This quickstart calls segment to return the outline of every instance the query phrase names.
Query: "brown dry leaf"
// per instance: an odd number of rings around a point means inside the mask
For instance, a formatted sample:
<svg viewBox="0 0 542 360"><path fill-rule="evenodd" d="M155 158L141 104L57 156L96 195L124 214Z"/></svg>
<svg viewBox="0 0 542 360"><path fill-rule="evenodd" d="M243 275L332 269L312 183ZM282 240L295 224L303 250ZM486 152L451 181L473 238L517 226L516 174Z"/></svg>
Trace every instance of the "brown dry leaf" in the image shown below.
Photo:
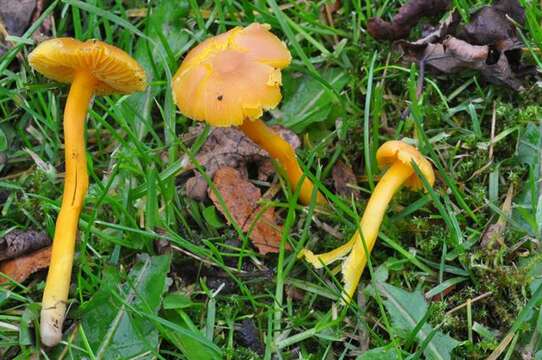
<svg viewBox="0 0 542 360"><path fill-rule="evenodd" d="M336 0L330 3L326 3L324 6L324 10L325 12L330 14L331 15L335 13L341 9L341 6L342 4L340 0Z"/></svg>
<svg viewBox="0 0 542 360"><path fill-rule="evenodd" d="M51 247L47 247L24 256L14 259L2 262L0 265L0 272L6 275L10 278L19 283L23 282L31 275L36 272L44 269L49 266L51 255ZM8 281L8 279L4 277L0 277L0 284Z"/></svg>
<svg viewBox="0 0 542 360"><path fill-rule="evenodd" d="M0 0L0 55L2 55L13 45L5 39L8 35L17 36L23 35L34 21L38 19L42 13L46 5L46 0ZM41 42L51 34L51 30L54 20L52 14L44 19L41 25L32 35L32 39L37 42ZM22 55L18 53L17 58L22 61Z"/></svg>
<svg viewBox="0 0 542 360"><path fill-rule="evenodd" d="M36 0L20 0L16 1L12 0L0 0L0 56L4 53L10 45L3 41L7 35L21 36L26 30L30 24L36 5Z"/></svg>
<svg viewBox="0 0 542 360"><path fill-rule="evenodd" d="M245 136L239 129L231 127L232 128L213 128L210 133L204 145L196 156L196 159L206 170L207 175L212 178L218 169L224 167L230 167L240 171L244 178L248 177L247 165L254 165L258 170L259 174L258 178L263 181L274 172L270 159L267 153ZM196 173L194 177L188 179L186 186L187 196L199 200L205 200L207 192L207 183L201 174ZM295 148L299 147L300 141L296 134L289 130L281 126L273 126L272 128ZM193 165L189 164L189 169L194 169ZM188 157L184 160L189 163Z"/></svg>
<svg viewBox="0 0 542 360"><path fill-rule="evenodd" d="M492 5L483 7L472 15L469 23L459 30L457 37L475 45L495 45L498 50L506 50L508 41L516 42L517 36L515 26L507 17L508 16L517 22L522 25L525 20L525 14L523 9L517 0L501 0Z"/></svg>
<svg viewBox="0 0 542 360"><path fill-rule="evenodd" d="M245 233L247 233L253 244L261 254L274 253L278 253L281 236L282 226L278 225L276 220L276 216L273 208L269 208L262 213L258 202L261 198L261 193L259 189L251 183L237 170L231 167L222 167L215 172L213 182L223 198L229 213ZM209 196L219 211L226 216L226 213L222 207L216 193L208 189ZM287 243L287 249L290 249Z"/></svg>
<svg viewBox="0 0 542 360"><path fill-rule="evenodd" d="M493 5L483 7L472 15L468 24L460 24L459 14L455 11L437 27L425 32L423 37L413 42L405 41L397 42L398 47L405 55L406 60L419 63L421 68L425 64L431 68L447 74L453 74L466 70L473 70L482 74L487 81L497 84L508 86L518 91L523 89L521 78L525 75L535 73L535 67L522 64L521 59L523 46L517 37L515 26L510 19L520 24L524 24L525 18L524 11L517 0L499 0ZM378 39L399 39L407 37L411 29L421 18L420 14L431 16L441 15L445 8L443 3L439 5L430 0L411 0L401 8L396 16L400 21L386 23L379 19L374 19L369 22L368 29L369 33ZM428 4L435 7L432 11L424 8ZM419 14L416 16L406 16L409 14ZM405 15L408 21L404 20Z"/></svg>
<svg viewBox="0 0 542 360"><path fill-rule="evenodd" d="M408 36L412 28L424 17L434 17L442 15L451 5L451 0L410 0L400 8L398 12L393 18L391 22L386 21L378 17L369 19L367 26L367 30L371 36L378 40L395 40L404 38Z"/></svg>
<svg viewBox="0 0 542 360"><path fill-rule="evenodd" d="M2 238L0 238L0 261L20 256L35 250L42 248L51 244L51 240L45 232L40 232L32 230L20 230L16 229L7 234Z"/></svg>
<svg viewBox="0 0 542 360"><path fill-rule="evenodd" d="M342 161L337 161L333 168L332 172L332 176L334 181L335 188L335 192L339 195L349 200L353 195L355 199L359 199L360 195L359 190L355 188L357 181L356 177L351 167Z"/></svg>
<svg viewBox="0 0 542 360"><path fill-rule="evenodd" d="M505 200L502 205L501 208L502 213L496 223L489 225L482 235L480 244L482 247L491 248L498 244L502 247L507 247L503 239L506 228L507 222L507 218L510 217L512 210L512 203L514 191L513 185L510 185Z"/></svg>
<svg viewBox="0 0 542 360"><path fill-rule="evenodd" d="M421 62L435 69L447 74L452 74L469 69L478 71L489 81L496 84L508 86L518 91L522 89L522 83L517 73L512 70L519 64L514 63L510 64L510 57L503 54L497 54L494 49L487 45L472 45L460 39L448 35L442 42L422 44L403 42L398 43L408 60L412 61ZM520 47L507 50L510 52L521 51ZM490 61L491 58L496 58L496 61Z"/></svg>

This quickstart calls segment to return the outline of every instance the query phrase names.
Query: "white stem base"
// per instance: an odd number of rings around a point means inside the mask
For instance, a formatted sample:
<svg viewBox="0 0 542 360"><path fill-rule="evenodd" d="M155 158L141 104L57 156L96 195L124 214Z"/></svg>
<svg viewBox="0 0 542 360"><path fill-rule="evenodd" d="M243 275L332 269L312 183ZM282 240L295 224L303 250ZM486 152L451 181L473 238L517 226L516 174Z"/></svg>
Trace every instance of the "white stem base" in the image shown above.
<svg viewBox="0 0 542 360"><path fill-rule="evenodd" d="M57 345L61 341L62 337L62 328L64 316L66 309L66 303L58 302L55 306L44 309L41 310L40 332L41 336L41 342L45 345L51 347Z"/></svg>

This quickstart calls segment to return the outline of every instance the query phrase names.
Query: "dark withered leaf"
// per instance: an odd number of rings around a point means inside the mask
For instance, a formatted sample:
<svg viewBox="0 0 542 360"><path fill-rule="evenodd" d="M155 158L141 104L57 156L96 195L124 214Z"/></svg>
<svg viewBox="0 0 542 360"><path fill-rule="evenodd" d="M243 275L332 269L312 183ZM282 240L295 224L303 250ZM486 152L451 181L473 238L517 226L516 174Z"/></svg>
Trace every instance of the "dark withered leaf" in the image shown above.
<svg viewBox="0 0 542 360"><path fill-rule="evenodd" d="M252 319L244 319L239 326L236 335L236 340L242 345L250 349L258 354L263 354L263 345L260 339L259 333L257 327Z"/></svg>
<svg viewBox="0 0 542 360"><path fill-rule="evenodd" d="M395 40L405 38L408 36L412 28L424 17L436 17L441 15L450 8L451 0L411 0L401 7L397 13L390 22L386 21L379 17L369 19L367 26L367 30L371 36L379 40Z"/></svg>
<svg viewBox="0 0 542 360"><path fill-rule="evenodd" d="M517 36L515 26L507 17L508 16L520 24L524 24L525 16L524 11L517 0L501 0L490 6L486 6L474 13L471 17L470 22L458 30L457 37L475 45L493 45L500 50L506 50L513 44L517 42L516 38Z"/></svg>
<svg viewBox="0 0 542 360"><path fill-rule="evenodd" d="M25 255L5 261L0 264L0 273L5 274L7 277L0 277L0 285L6 282L10 279L20 283L24 282L29 276L48 267L50 262L51 254L51 247L46 247Z"/></svg>
<svg viewBox="0 0 542 360"><path fill-rule="evenodd" d="M495 84L507 86L517 91L523 90L522 78L526 75L535 73L535 67L522 64L522 44L518 39L514 25L509 18L513 19L519 23L523 23L525 15L517 0L501 0L493 5L484 7L473 14L469 23L463 25L459 24L459 17L456 10L437 27L425 33L423 37L413 42L402 40L396 42L396 46L405 54L405 60L425 65L430 69L434 69L447 74L454 74L466 70L472 70L478 72L488 81Z"/></svg>
<svg viewBox="0 0 542 360"><path fill-rule="evenodd" d="M3 260L20 256L35 250L42 248L51 244L51 240L45 232L40 232L33 230L25 230L25 231L16 229L10 232L0 239L0 261Z"/></svg>
<svg viewBox="0 0 542 360"><path fill-rule="evenodd" d="M21 36L25 31L29 25L35 8L36 8L36 0L0 0L0 19L9 35Z"/></svg>
<svg viewBox="0 0 542 360"><path fill-rule="evenodd" d="M345 198L350 199L353 195L355 199L359 199L360 195L359 190L354 187L357 183L357 180L352 168L342 161L338 161L334 166L332 170L332 177L334 181L335 189L336 193Z"/></svg>
<svg viewBox="0 0 542 360"><path fill-rule="evenodd" d="M451 74L470 69L478 71L489 81L496 84L509 86L515 90L521 90L523 86L520 79L512 70L513 67L510 63L508 57L487 45L472 45L460 39L450 36L442 42L423 44L418 44L406 42L400 42L399 44L406 56L410 61L423 62L427 65L444 73ZM496 61L488 61L491 57L495 57ZM518 64L514 64L514 66L521 66Z"/></svg>

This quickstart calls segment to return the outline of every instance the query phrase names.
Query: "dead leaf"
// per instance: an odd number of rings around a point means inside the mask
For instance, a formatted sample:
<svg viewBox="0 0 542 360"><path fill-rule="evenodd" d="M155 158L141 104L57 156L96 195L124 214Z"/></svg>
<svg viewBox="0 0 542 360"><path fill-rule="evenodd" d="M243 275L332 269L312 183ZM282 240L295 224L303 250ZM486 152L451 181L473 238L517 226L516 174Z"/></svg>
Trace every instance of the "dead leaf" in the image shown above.
<svg viewBox="0 0 542 360"><path fill-rule="evenodd" d="M341 9L341 4L342 6L341 0L336 0L330 3L326 3L324 6L324 11L327 13L331 14L331 15L335 13Z"/></svg>
<svg viewBox="0 0 542 360"><path fill-rule="evenodd" d="M271 161L266 151L262 149L245 136L239 129L231 127L232 128L213 128L206 141L197 155L196 159L206 170L207 175L212 178L217 170L223 167L230 167L239 170L245 179L249 176L247 167L250 165L255 166L259 173L258 178L264 180L273 173ZM199 200L205 200L208 186L202 174L196 173L195 176L189 179L186 184L187 196ZM295 148L299 147L300 141L296 134L286 128L279 126L273 126L272 128ZM194 169L193 164L190 164L188 169ZM184 160L189 163L188 156Z"/></svg>
<svg viewBox="0 0 542 360"><path fill-rule="evenodd" d="M10 0L0 0L0 18L7 32L11 35L20 36L25 32L29 25L36 6L36 0L20 0L16 1Z"/></svg>
<svg viewBox="0 0 542 360"><path fill-rule="evenodd" d="M24 256L14 259L2 262L0 265L0 272L6 275L11 279L19 283L23 282L31 275L36 272L44 269L49 266L51 255L51 247L47 247ZM0 284L7 282L8 279L0 276Z"/></svg>
<svg viewBox="0 0 542 360"><path fill-rule="evenodd" d="M395 44L405 55L406 61L420 63L420 73L425 66L447 74L452 74L467 70L473 70L481 73L486 80L495 84L508 86L518 91L523 89L521 77L537 72L535 67L522 64L521 59L523 46L517 37L515 26L510 19L520 24L525 22L525 12L517 0L499 0L493 5L484 7L474 13L467 24L460 24L459 13L455 11L436 27L424 32L422 38L412 42L401 40ZM422 16L438 16L446 9L444 1L440 4L434 0L411 0L400 9L393 22L388 23L378 18L369 20L368 29L369 33L379 40L393 40L405 38L409 35L411 28L415 26ZM431 11L428 7L435 7Z"/></svg>
<svg viewBox="0 0 542 360"><path fill-rule="evenodd" d="M450 36L444 40L437 43L419 44L404 42L397 43L405 54L407 60L418 62L424 62L424 64L444 73L449 74L457 73L467 69L478 71L490 82L495 84L508 86L518 91L523 88L522 82L519 76L527 72L526 68L516 63L510 64L510 57L496 51L497 50L487 45L472 45L460 39ZM521 72L515 72L514 69L522 68ZM509 51L521 51L520 47Z"/></svg>
<svg viewBox="0 0 542 360"><path fill-rule="evenodd" d="M240 325L236 326L236 340L243 346L250 349L256 353L262 355L264 350L263 344L261 340L261 336L253 320L251 319L244 319Z"/></svg>
<svg viewBox="0 0 542 360"><path fill-rule="evenodd" d="M16 1L10 0L0 0L0 55L2 55L11 45L1 40L6 38L7 35L21 36L26 30L30 24L36 5L36 0L20 0Z"/></svg>
<svg viewBox="0 0 542 360"><path fill-rule="evenodd" d="M21 230L15 229L7 234L2 238L0 238L0 261L3 260L21 256L32 251L42 248L51 244L51 240L45 232L40 232L33 230Z"/></svg>
<svg viewBox="0 0 542 360"><path fill-rule="evenodd" d="M357 181L356 177L351 167L342 161L337 161L334 166L332 171L332 175L334 182L335 188L335 192L339 195L349 200L353 195L355 199L359 199L360 195L359 190L355 188Z"/></svg>
<svg viewBox="0 0 542 360"><path fill-rule="evenodd" d="M13 45L5 39L9 35L16 36L20 36L24 34L33 22L39 18L45 6L45 0L0 0L0 56ZM44 19L40 26L32 35L32 39L37 42L41 42L51 34L51 28L54 20L52 14ZM22 54L18 54L17 58L22 61Z"/></svg>
<svg viewBox="0 0 542 360"><path fill-rule="evenodd" d="M503 239L508 219L510 217L512 210L512 203L514 191L513 185L510 185L505 200L502 205L501 208L502 213L496 223L489 225L482 235L481 239L480 246L488 248L494 248L498 244L502 247L507 247Z"/></svg>
<svg viewBox="0 0 542 360"><path fill-rule="evenodd" d="M495 45L498 50L507 50L509 46L507 44L508 41L517 42L517 36L515 26L507 17L508 16L523 26L525 19L524 11L517 0L501 0L492 5L483 7L472 15L469 23L459 30L456 36L474 45Z"/></svg>
<svg viewBox="0 0 542 360"><path fill-rule="evenodd" d="M261 193L259 189L251 183L237 170L231 167L222 167L215 172L213 180L217 190L221 195L227 208L229 213L245 233L247 233L252 242L261 254L274 253L278 253L281 237L282 227L277 224L275 213L273 208L269 208L262 213L258 202L261 198ZM226 213L222 207L216 193L208 189L209 196L219 211L226 216ZM290 249L287 243L287 249Z"/></svg>
<svg viewBox="0 0 542 360"><path fill-rule="evenodd" d="M367 26L367 30L371 36L378 40L395 40L404 38L408 36L412 28L424 17L434 17L442 15L451 5L451 0L410 0L400 8L398 12L393 18L391 22L386 21L379 17L369 19Z"/></svg>

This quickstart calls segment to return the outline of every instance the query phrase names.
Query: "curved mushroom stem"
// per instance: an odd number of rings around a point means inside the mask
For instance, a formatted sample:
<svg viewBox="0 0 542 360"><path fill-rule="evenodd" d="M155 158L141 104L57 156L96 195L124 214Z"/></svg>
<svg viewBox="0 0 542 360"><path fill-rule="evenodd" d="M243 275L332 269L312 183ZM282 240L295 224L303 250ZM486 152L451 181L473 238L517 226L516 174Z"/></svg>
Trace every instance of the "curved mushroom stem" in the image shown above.
<svg viewBox="0 0 542 360"><path fill-rule="evenodd" d="M311 250L307 249L302 249L299 254L297 258L305 258L305 260L313 265L314 268L318 269L322 268L347 255L351 250L353 246L354 240L353 238L346 243L337 248L325 253L319 254L314 254Z"/></svg>
<svg viewBox="0 0 542 360"><path fill-rule="evenodd" d="M271 129L260 119L248 120L238 127L249 137L249 138L265 150L285 168L289 182L294 190L303 175L303 172L299 166L295 152L291 145ZM301 203L305 205L309 204L311 199L314 186L306 176L301 187L299 198ZM317 194L317 204L327 204L326 200L319 191Z"/></svg>
<svg viewBox="0 0 542 360"><path fill-rule="evenodd" d="M351 240L353 247L351 253L342 265L342 270L344 286L342 301L346 303L350 302L360 279L367 261L368 255L371 251L374 245L379 232L380 226L388 206L393 196L401 187L404 183L414 172L410 166L398 160L388 169L376 186L368 202L367 206L360 222L360 226L367 249L367 254L363 244L362 237L358 229Z"/></svg>
<svg viewBox="0 0 542 360"><path fill-rule="evenodd" d="M73 260L79 218L89 183L87 169L84 133L84 125L89 104L93 95L95 81L91 75L81 72L75 77L69 92L64 113L65 169L64 190L60 212L57 219L52 248L51 260L43 296L40 325L42 343L48 346L53 346L59 343L62 337L62 329L70 285Z"/></svg>

